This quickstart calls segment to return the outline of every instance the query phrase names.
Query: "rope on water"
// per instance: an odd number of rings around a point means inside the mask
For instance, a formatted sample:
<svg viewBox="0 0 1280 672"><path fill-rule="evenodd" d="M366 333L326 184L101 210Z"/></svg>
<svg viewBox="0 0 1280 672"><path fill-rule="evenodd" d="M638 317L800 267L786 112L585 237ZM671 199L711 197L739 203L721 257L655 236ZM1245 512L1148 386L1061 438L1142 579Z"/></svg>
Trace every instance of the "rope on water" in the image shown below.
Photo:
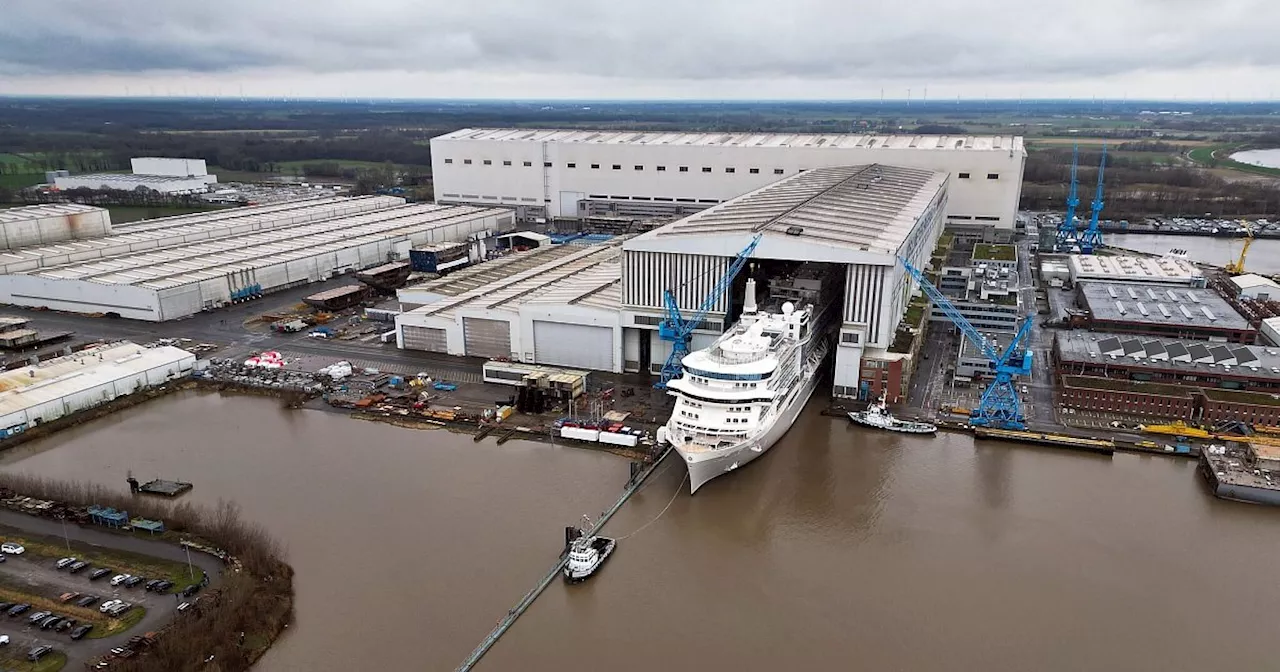
<svg viewBox="0 0 1280 672"><path fill-rule="evenodd" d="M619 541L624 540L640 532L661 518L665 514L681 491L688 478L688 471L676 488L671 499L661 512L654 518L629 534L623 536L618 538Z"/></svg>

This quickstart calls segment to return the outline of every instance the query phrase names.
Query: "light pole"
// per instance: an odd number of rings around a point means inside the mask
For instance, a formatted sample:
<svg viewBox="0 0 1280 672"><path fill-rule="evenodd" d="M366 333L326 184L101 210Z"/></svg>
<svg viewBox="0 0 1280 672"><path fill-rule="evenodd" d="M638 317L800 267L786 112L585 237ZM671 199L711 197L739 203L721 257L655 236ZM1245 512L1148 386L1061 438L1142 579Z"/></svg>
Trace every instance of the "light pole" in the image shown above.
<svg viewBox="0 0 1280 672"><path fill-rule="evenodd" d="M190 545L184 542L183 547L186 552L186 556L188 564L190 578L194 581L194 570L192 564L190 553Z"/></svg>
<svg viewBox="0 0 1280 672"><path fill-rule="evenodd" d="M66 544L69 553L71 550L66 524L65 517L61 517L60 520L62 524L62 528L64 536L64 540Z"/></svg>

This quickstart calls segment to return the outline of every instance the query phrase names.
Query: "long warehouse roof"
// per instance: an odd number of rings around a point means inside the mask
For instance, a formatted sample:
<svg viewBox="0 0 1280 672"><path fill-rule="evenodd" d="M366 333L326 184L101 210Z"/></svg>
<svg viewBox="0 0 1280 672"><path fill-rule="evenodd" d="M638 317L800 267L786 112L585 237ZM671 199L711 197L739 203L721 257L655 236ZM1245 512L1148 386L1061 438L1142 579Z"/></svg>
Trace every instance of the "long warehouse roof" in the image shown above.
<svg viewBox="0 0 1280 672"><path fill-rule="evenodd" d="M488 216L510 214L508 209L418 204L255 233L82 263L69 264L33 272L34 276L53 279L80 280L102 284L133 285L158 290L222 276L230 273L358 246L366 243Z"/></svg>
<svg viewBox="0 0 1280 672"><path fill-rule="evenodd" d="M35 367L25 367L0 373L0 416L5 416L139 373L194 357L191 353L172 346L149 348L128 342L120 342L86 349L76 353L44 362Z"/></svg>
<svg viewBox="0 0 1280 672"><path fill-rule="evenodd" d="M680 132L529 129L467 128L443 135L433 139L540 143L636 145L655 146L778 147L901 149L967 151L1022 151L1024 138L1019 136L832 134L758 133L684 133Z"/></svg>
<svg viewBox="0 0 1280 672"><path fill-rule="evenodd" d="M410 311L414 314L452 319L456 311L469 306L482 307L489 310L517 310L522 303L538 303L582 305L613 310L620 309L621 249L619 244L624 237L619 237L616 242L602 245L579 247L563 246L573 251L566 254L537 256L547 262L512 273L505 274L489 283L474 287L456 296L452 296Z"/></svg>
<svg viewBox="0 0 1280 672"><path fill-rule="evenodd" d="M376 196L363 196L351 198L337 197L318 198L255 206L241 206L209 211L140 220L113 225L113 231L118 234L129 233L157 229L164 229L194 223L225 222L265 214L295 211L316 206L331 205L336 203L389 198ZM404 202L402 198L383 201L393 205L392 200Z"/></svg>
<svg viewBox="0 0 1280 672"><path fill-rule="evenodd" d="M1188 328L1207 328L1245 330L1250 328L1250 323L1213 290L1170 286L1157 284L1113 283L1101 281L1084 281L1077 285L1085 307L1092 313L1094 319L1099 320Z"/></svg>
<svg viewBox="0 0 1280 672"><path fill-rule="evenodd" d="M873 164L817 169L803 172L641 235L636 240L660 241L670 239L677 253L679 239L758 233L801 240L830 247L893 253L901 245L946 180L946 174L927 170Z"/></svg>
<svg viewBox="0 0 1280 672"><path fill-rule="evenodd" d="M101 208L73 203L61 203L59 204L47 204L4 209L0 209L0 223L7 223L52 217L67 216L101 211Z"/></svg>
<svg viewBox="0 0 1280 672"><path fill-rule="evenodd" d="M289 228L306 223L350 215L354 212L376 212L403 204L404 200L397 197L373 197L369 199L341 199L337 202L314 204L303 208L255 212L232 218L201 219L170 226L138 230L97 238L70 241L42 246L0 251L0 271L7 273L31 271L41 268L56 268L58 264L79 264L85 260L102 261L150 250L160 251L195 242L227 238L247 232ZM47 261L48 257L55 260L51 265Z"/></svg>

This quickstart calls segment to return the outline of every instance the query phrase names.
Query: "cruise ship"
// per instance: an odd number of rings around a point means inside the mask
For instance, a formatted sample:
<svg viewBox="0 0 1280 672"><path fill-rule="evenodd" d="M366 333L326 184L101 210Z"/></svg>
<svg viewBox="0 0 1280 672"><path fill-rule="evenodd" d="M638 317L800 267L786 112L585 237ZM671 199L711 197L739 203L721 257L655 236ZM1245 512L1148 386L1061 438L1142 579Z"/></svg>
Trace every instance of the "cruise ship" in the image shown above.
<svg viewBox="0 0 1280 672"><path fill-rule="evenodd" d="M775 312L757 310L755 298L756 282L748 279L742 318L707 349L692 352L682 360L682 377L668 382L668 392L677 398L671 418L658 432L659 442L670 442L688 466L691 495L712 479L735 470L762 455L789 429L815 389L822 362L829 351L833 304L822 302L824 292L816 291L801 294L819 302L821 309L810 302L799 308L791 301L782 301ZM796 295L776 291L772 299Z"/></svg>

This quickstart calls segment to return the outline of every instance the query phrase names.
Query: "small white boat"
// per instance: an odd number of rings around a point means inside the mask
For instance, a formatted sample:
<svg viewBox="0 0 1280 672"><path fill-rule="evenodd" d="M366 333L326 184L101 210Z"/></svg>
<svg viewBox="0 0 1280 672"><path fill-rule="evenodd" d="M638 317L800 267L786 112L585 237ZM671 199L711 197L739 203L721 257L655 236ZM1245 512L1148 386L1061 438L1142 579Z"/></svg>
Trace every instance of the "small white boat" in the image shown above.
<svg viewBox="0 0 1280 672"><path fill-rule="evenodd" d="M567 562L563 571L564 580L569 583L577 583L585 580L594 574L603 564L616 548L616 539L597 535L587 536L585 531L591 529L590 520L584 516L583 528L568 528L577 532L576 536L569 543Z"/></svg>
<svg viewBox="0 0 1280 672"><path fill-rule="evenodd" d="M851 421L864 426L896 432L916 434L934 434L937 430L936 425L925 422L902 420L896 418L887 410L883 396L871 404L865 411L851 412L847 414Z"/></svg>

